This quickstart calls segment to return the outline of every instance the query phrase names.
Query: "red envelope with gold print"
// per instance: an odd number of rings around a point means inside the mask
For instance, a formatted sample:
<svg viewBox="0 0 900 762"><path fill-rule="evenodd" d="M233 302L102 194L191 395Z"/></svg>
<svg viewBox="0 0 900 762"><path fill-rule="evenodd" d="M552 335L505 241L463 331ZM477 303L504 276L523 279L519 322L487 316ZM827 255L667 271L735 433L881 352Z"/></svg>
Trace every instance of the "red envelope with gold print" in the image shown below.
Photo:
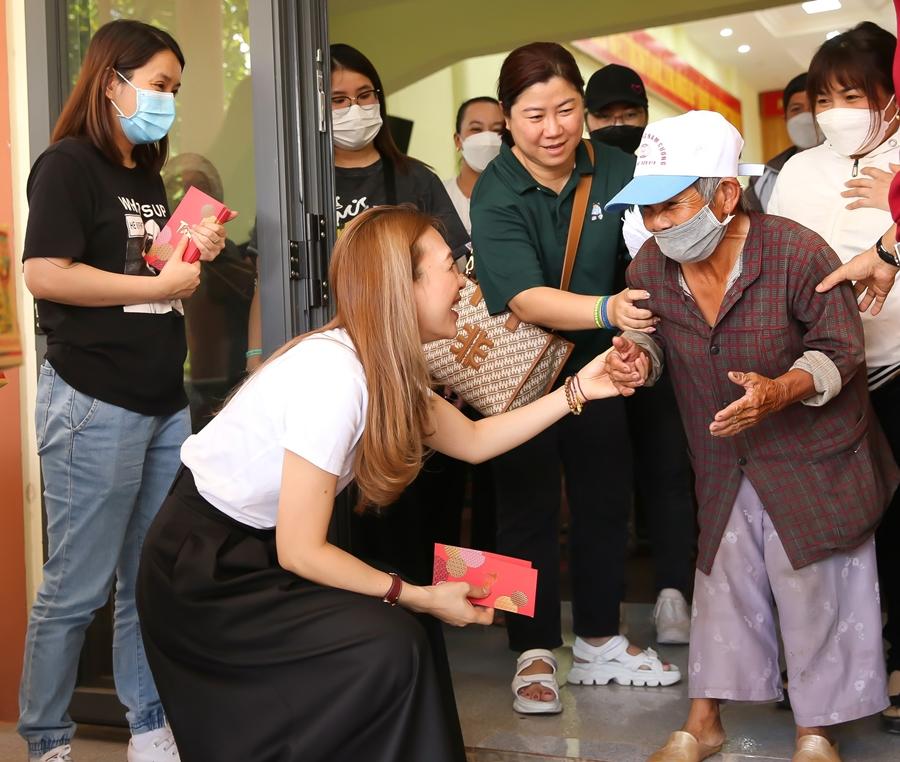
<svg viewBox="0 0 900 762"><path fill-rule="evenodd" d="M184 236L190 237L191 226L196 225L208 217L215 217L218 221L223 222L229 219L231 212L224 204L194 186L190 186L163 229L158 233L149 251L145 255L146 263L158 271L161 270ZM195 262L199 255L193 242L189 242L183 258L186 261Z"/></svg>
<svg viewBox="0 0 900 762"><path fill-rule="evenodd" d="M489 588L490 592L485 598L470 599L473 604L489 607L533 617L537 582L537 572L528 561L483 551L435 543L433 584L450 581L464 581L479 587Z"/></svg>

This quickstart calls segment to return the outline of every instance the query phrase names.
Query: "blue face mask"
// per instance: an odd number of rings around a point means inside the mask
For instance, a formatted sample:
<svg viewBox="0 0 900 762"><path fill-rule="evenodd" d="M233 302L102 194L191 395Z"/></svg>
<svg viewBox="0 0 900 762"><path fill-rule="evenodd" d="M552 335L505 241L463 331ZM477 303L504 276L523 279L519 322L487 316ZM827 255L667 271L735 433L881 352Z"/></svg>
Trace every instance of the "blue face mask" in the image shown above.
<svg viewBox="0 0 900 762"><path fill-rule="evenodd" d="M157 142L166 136L175 119L175 107L174 94L138 88L119 72L114 72L124 81L136 90L136 105L134 113L130 116L126 116L115 102L111 101L118 114L126 138L133 144L137 145Z"/></svg>

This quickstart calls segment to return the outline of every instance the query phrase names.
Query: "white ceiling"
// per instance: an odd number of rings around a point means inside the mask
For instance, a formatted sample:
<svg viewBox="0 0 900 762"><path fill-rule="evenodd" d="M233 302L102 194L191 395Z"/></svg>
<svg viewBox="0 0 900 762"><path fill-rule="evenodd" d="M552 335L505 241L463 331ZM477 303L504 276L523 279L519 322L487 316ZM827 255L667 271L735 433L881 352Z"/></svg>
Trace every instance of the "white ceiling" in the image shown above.
<svg viewBox="0 0 900 762"><path fill-rule="evenodd" d="M897 28L892 0L842 0L841 10L812 14L804 13L799 2L764 10L687 23L680 26L693 42L711 57L724 63L737 66L742 76L760 91L781 90L793 76L805 70L814 53L825 40L827 33L834 30L845 31L862 21L869 20L896 34ZM731 37L723 38L719 31L725 27L731 27L735 32ZM737 52L738 45L750 44L750 52L743 54Z"/></svg>

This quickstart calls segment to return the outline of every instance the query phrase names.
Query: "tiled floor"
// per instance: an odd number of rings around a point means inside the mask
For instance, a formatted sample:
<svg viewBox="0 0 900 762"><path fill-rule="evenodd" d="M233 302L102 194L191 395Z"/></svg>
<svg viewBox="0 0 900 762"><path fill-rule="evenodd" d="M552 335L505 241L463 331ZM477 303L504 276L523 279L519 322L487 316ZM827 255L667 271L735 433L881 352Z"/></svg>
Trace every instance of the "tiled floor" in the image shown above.
<svg viewBox="0 0 900 762"><path fill-rule="evenodd" d="M643 762L683 721L688 705L685 681L669 688L597 687L576 686L562 687L563 714L556 716L518 716L512 711L509 684L514 666L513 655L506 650L505 632L499 627L448 631L447 635L461 719L472 762L543 762L551 760L580 760L595 762ZM772 762L791 759L794 745L792 714L769 705L728 704L722 713L729 739L723 753L710 759L714 762ZM840 746L844 762L898 762L900 758L900 736L889 736L881 731L876 717L840 729ZM625 632L636 643L647 645L652 635L650 604L628 604L626 608ZM666 646L658 648L662 657L678 665L686 675L687 646ZM558 652L562 678L571 664L571 651L565 647Z"/></svg>
<svg viewBox="0 0 900 762"><path fill-rule="evenodd" d="M449 630L447 636L463 728L471 762L641 762L682 722L687 706L685 683L662 689L610 687L563 687L563 714L553 717L521 717L512 712L509 682L514 664L502 627ZM790 760L794 742L791 715L770 705L728 705L723 714L730 737L724 753L711 759L715 762L775 762ZM883 734L874 718L840 729L841 750L844 762L898 762L900 758L900 737ZM124 762L127 736L121 729L81 728L74 746L77 762ZM626 633L636 642L646 644L651 633L649 604L631 604L626 607ZM11 725L0 724L0 762L25 762L24 747ZM687 647L661 647L661 655L686 670ZM564 677L572 658L569 649L559 650L561 672Z"/></svg>

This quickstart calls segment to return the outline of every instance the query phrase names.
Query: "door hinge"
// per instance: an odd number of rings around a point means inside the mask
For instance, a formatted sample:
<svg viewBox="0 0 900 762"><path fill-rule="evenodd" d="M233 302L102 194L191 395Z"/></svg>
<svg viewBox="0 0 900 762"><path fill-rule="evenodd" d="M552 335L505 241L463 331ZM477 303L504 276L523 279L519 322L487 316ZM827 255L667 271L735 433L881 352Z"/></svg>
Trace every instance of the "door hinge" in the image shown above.
<svg viewBox="0 0 900 762"><path fill-rule="evenodd" d="M328 264L327 247L327 226L325 216L320 214L306 213L307 234L306 261L306 272L301 276L306 278L308 282L308 299L310 307L327 307L329 298L329 291L327 279Z"/></svg>
<svg viewBox="0 0 900 762"><path fill-rule="evenodd" d="M302 276L300 250L300 242L293 240L289 240L289 279L293 281L296 280L300 280Z"/></svg>

